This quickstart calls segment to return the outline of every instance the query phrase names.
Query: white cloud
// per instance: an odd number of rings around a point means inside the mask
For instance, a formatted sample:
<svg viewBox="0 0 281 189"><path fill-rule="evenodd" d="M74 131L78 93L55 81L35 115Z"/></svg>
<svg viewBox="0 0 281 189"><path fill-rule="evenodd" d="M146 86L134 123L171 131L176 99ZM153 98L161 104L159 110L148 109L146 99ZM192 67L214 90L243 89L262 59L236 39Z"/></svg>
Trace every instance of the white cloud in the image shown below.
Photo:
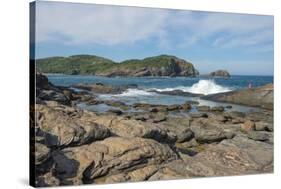
<svg viewBox="0 0 281 189"><path fill-rule="evenodd" d="M273 31L271 30L267 30L263 31L259 31L258 33L253 34L249 34L247 33L243 35L234 36L230 37L220 37L215 40L213 44L215 46L224 48L228 48L246 46L252 46L265 43L270 42L273 40Z"/></svg>
<svg viewBox="0 0 281 189"><path fill-rule="evenodd" d="M56 40L57 35L62 35L66 37L66 43L90 43L109 44L107 45L122 43L132 43L140 40L144 40L152 36L156 36L163 28L166 16L167 16L166 12L162 10L154 10L152 11L148 9L138 8L116 7L110 6L78 4L55 3L39 2L39 6L37 6L37 21L36 19L37 26L36 30L37 34L37 41L41 42L43 41Z"/></svg>
<svg viewBox="0 0 281 189"><path fill-rule="evenodd" d="M216 47L220 47L227 48L225 47L250 46L260 44L266 42L271 42L273 39L273 18L265 16L235 14L215 13L201 13L203 14L199 17L194 14L189 15L189 18L184 23L184 16L181 22L181 26L186 28L186 30L190 32L183 39L183 43L179 45L184 47L195 43L201 40L208 39L214 39L210 41L212 46ZM179 23L179 21L176 22Z"/></svg>
<svg viewBox="0 0 281 189"><path fill-rule="evenodd" d="M67 44L86 44L90 43L108 45L125 44L136 43L143 40L150 40L152 37L157 39L159 48L166 48L170 46L182 48L188 46L198 43L203 40L207 40L210 46L218 48L233 48L258 45L261 44L271 42L273 37L273 17L236 14L213 13L186 11L182 11L159 9L151 9L131 7L108 6L64 3L39 2L37 8L37 29L37 42L57 40ZM182 39L175 41L175 36L180 36Z"/></svg>

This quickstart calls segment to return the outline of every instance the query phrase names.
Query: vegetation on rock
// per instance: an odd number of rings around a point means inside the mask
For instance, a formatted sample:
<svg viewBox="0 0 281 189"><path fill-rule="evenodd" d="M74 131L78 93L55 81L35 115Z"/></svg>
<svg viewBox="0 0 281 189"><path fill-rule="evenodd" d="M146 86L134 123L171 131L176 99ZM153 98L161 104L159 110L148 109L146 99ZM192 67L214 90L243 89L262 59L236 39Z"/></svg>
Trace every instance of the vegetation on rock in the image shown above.
<svg viewBox="0 0 281 189"><path fill-rule="evenodd" d="M194 76L198 75L198 72L191 63L173 56L167 55L162 55L151 57L146 58L141 60L135 59L126 60L122 62L118 63L108 59L101 57L89 55L74 55L76 56L62 57L52 57L40 59L36 60L36 67L38 71L45 73L53 73L90 75L109 76L109 77L118 76L132 76L136 77L143 76Z"/></svg>

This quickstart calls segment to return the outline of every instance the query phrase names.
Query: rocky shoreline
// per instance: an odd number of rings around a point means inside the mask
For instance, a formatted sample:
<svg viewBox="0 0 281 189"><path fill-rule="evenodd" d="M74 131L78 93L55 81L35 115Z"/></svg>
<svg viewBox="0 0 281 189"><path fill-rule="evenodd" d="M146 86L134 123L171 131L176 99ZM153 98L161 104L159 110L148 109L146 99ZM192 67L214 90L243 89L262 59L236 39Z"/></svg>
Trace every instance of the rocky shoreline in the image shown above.
<svg viewBox="0 0 281 189"><path fill-rule="evenodd" d="M252 174L273 173L273 109L267 108L271 98L273 108L273 88L267 87L267 93L270 88L272 95L266 94L267 99L263 102L259 96L261 89L252 89L242 93L246 102L248 98L255 98L262 109L256 112L225 111L226 107L220 106L214 107L200 106L195 102L184 102L180 105L156 105L137 103L130 105L116 101L102 101L95 97L98 93L117 94L125 90L137 86L128 86L117 88L101 84L87 85L75 85L82 91L76 91L69 87L60 87L52 85L44 75L36 73L36 114L34 122L35 144L36 186L76 185L90 183L100 184L105 183L110 183L177 179L214 176L222 176ZM241 92L233 92L228 94L208 96L209 100L239 103L236 99L241 99ZM77 105L82 103L89 104L105 104L113 108L104 113L89 111L79 108ZM196 112L190 112L192 107L196 107ZM126 111L132 108L140 111Z"/></svg>

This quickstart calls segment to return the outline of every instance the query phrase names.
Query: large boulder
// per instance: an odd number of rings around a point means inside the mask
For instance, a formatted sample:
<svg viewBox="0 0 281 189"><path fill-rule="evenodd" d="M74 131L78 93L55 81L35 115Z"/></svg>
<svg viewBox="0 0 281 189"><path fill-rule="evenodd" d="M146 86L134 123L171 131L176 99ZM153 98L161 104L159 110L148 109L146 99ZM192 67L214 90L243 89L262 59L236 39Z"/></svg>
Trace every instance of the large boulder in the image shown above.
<svg viewBox="0 0 281 189"><path fill-rule="evenodd" d="M48 89L52 86L49 82L47 77L44 75L38 72L36 74L36 88L44 89Z"/></svg>
<svg viewBox="0 0 281 189"><path fill-rule="evenodd" d="M178 159L178 156L166 145L161 144L153 140L140 138L111 137L101 141L95 142L88 145L84 145L82 146L69 148L53 153L55 164L55 174L62 182L71 184L78 183L80 179L84 183L94 183L105 182L105 180L99 178L106 176L106 181L107 182L112 182L144 180L151 174L153 174L159 165ZM120 180L120 174L122 174L125 180ZM145 171L147 175L143 174Z"/></svg>
<svg viewBox="0 0 281 189"><path fill-rule="evenodd" d="M43 101L56 101L62 104L67 105L71 105L71 101L75 99L74 98L73 95L74 91L67 89L63 87L58 87L51 84L46 76L40 73L36 73L36 103L43 103Z"/></svg>
<svg viewBox="0 0 281 189"><path fill-rule="evenodd" d="M45 105L36 104L36 127L39 128L37 135L44 137L44 141L46 145L51 147L56 146L68 146L79 145L89 143L94 141L103 139L110 136L111 134L109 129L94 122L92 120L93 113L82 111L77 110L73 108L61 105L59 106L55 103L51 106L53 104Z"/></svg>
<svg viewBox="0 0 281 189"><path fill-rule="evenodd" d="M235 134L233 132L225 130L218 125L191 125L190 129L193 131L196 141L200 143L206 143L219 142L225 139L228 139L234 137Z"/></svg>

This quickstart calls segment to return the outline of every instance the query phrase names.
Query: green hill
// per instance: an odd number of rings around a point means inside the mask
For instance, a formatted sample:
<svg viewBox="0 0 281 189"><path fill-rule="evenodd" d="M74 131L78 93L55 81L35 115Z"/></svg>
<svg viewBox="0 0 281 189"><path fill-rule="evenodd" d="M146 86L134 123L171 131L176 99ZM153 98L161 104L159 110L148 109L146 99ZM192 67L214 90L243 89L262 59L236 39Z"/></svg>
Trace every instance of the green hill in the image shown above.
<svg viewBox="0 0 281 189"><path fill-rule="evenodd" d="M108 59L101 57L89 55L73 55L75 56L63 57L52 57L40 59L36 59L36 69L41 72L46 73L56 73L71 74L92 75L109 76L107 77L120 76L132 76L136 77L143 76L195 76L198 74L193 65L190 63L182 59L180 59L174 56L162 55L151 57L146 58L141 60L137 59L126 60L122 62L118 63Z"/></svg>

